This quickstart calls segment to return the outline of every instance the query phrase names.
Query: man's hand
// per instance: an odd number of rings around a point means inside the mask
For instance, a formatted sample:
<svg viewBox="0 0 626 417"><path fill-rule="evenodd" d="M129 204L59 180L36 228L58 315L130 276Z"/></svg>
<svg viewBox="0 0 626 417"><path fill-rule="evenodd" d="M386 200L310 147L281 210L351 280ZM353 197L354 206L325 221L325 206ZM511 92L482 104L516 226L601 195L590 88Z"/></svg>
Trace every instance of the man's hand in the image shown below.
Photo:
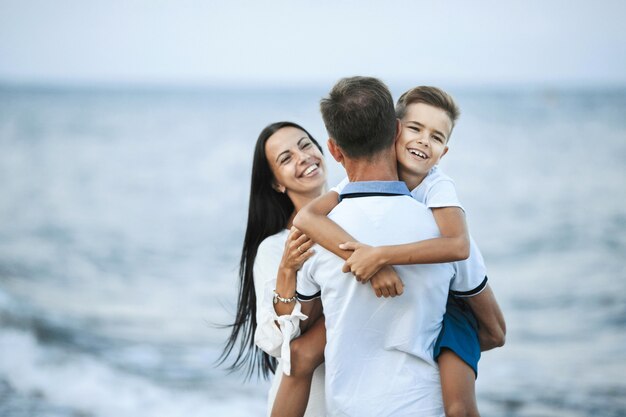
<svg viewBox="0 0 626 417"><path fill-rule="evenodd" d="M379 248L356 242L347 242L339 245L340 249L353 251L351 255L346 261L342 269L343 272L352 272L353 274L359 282L366 283L377 272L385 265L379 252L380 252Z"/></svg>
<svg viewBox="0 0 626 417"><path fill-rule="evenodd" d="M385 266L373 275L370 281L371 285L375 292L377 297L394 297L402 294L404 286L402 281L397 274L393 267L389 266Z"/></svg>

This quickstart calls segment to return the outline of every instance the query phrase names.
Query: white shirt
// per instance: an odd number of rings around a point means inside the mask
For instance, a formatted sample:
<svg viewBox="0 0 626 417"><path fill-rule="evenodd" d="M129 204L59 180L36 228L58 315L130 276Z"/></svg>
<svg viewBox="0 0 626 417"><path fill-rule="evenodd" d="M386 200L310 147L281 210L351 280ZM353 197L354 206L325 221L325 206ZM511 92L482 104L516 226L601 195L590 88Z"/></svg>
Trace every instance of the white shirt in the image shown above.
<svg viewBox="0 0 626 417"><path fill-rule="evenodd" d="M286 229L263 240L258 249L253 270L254 282L257 299L257 328L255 334L255 342L257 346L270 355L278 358L278 364L268 396L268 416L270 415L284 369L288 375L290 366L290 358L289 341L299 335L299 321L308 318L300 313L301 304L297 302L292 314L278 317L275 312L273 305L273 297L279 265L283 254L285 244L289 231ZM308 405L306 410L305 417L326 417L325 407L324 390L325 367L323 363L314 371ZM276 320L281 325L280 330L276 324Z"/></svg>
<svg viewBox="0 0 626 417"><path fill-rule="evenodd" d="M438 166L433 166L428 174L416 188L411 191L411 193L415 199L425 204L428 208L455 207L463 208L457 195L454 181L441 170Z"/></svg>
<svg viewBox="0 0 626 417"><path fill-rule="evenodd" d="M418 201L430 208L454 207L458 207L464 210L457 195L455 184L451 177L445 174L438 166L434 166L423 180L416 188L411 191L411 195ZM477 295L485 288L487 281L486 266L481 251L470 234L470 253L468 259L454 263L455 273L455 279L458 283L465 282L465 286L471 290L465 291L456 291L451 288L451 293L457 297L469 297ZM340 194L349 181L347 176L336 186L330 190Z"/></svg>
<svg viewBox="0 0 626 417"><path fill-rule="evenodd" d="M403 296L391 299L377 298L370 286L358 283L351 274L341 272L343 260L321 247L316 247L316 253L304 265L298 275L297 290L302 301L321 294L327 328L326 363L326 400L328 415L332 417L403 416L440 417L444 416L439 373L432 354L435 341L440 331L449 288L461 291L472 290L464 285L458 285L452 280L455 272L451 264L404 265L395 267L405 286ZM375 246L408 243L440 236L430 209L408 196L375 196L345 199L329 214L330 218L361 242Z"/></svg>

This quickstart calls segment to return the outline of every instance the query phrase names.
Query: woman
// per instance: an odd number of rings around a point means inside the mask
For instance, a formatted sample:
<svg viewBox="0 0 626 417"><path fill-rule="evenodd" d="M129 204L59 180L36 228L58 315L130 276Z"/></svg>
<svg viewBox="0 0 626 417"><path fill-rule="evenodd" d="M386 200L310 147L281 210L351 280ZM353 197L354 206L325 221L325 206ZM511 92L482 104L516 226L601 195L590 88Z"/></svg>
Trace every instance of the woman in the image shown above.
<svg viewBox="0 0 626 417"><path fill-rule="evenodd" d="M229 356L237 344L237 354L230 369L247 368L249 377L255 372L267 377L271 371L275 373L269 395L268 416L283 375L283 367L294 375L290 378L312 379L311 389L297 391L309 397L305 417L321 417L325 415L323 386L324 376L323 359L323 347L325 343L325 332L322 319L304 335L291 343L291 349L299 358L291 367L289 363L290 351L289 338L299 335L298 323L303 317L295 298L296 272L312 254L312 242L296 230L290 231L295 214L305 205L324 192L326 185L326 169L320 145L304 128L292 122L278 122L267 126L260 134L254 151L248 219L240 263L240 286L237 313L228 342L222 354L222 360ZM290 400L296 405L307 404L307 398L293 398L284 395L278 398L283 409ZM292 392L283 388L281 392ZM264 352L254 345L263 347Z"/></svg>

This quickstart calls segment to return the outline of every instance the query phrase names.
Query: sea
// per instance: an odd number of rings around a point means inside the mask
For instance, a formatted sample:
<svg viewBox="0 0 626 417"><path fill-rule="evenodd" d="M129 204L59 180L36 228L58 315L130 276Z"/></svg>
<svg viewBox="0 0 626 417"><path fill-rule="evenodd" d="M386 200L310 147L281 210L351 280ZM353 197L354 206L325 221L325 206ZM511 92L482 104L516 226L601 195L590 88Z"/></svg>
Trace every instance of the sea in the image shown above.
<svg viewBox="0 0 626 417"><path fill-rule="evenodd" d="M0 417L264 417L268 381L228 371L217 363L235 313L238 284L237 270L246 220L253 147L260 130L273 121L290 120L305 126L321 143L328 139L317 106L330 86L298 88L54 86L0 84ZM483 417L626 417L626 88L511 86L482 88L458 86L450 89L463 111L440 167L454 179L466 210L469 226L486 259L490 281L507 321L506 346L482 354L476 396ZM342 168L327 156L330 187L343 178ZM395 97L413 85L399 83L391 85Z"/></svg>

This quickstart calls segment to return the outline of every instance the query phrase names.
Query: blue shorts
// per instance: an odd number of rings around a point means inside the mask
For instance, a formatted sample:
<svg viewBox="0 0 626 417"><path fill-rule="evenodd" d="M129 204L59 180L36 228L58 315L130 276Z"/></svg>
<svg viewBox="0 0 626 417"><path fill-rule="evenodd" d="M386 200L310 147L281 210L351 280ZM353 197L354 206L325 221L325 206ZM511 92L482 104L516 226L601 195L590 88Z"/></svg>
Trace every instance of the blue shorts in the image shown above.
<svg viewBox="0 0 626 417"><path fill-rule="evenodd" d="M450 349L452 351L473 369L477 378L477 367L480 357L480 346L478 338L478 326L477 321L469 306L465 303L463 299L449 295L443 320L443 326L434 346L434 358L437 362L439 356L444 348Z"/></svg>

